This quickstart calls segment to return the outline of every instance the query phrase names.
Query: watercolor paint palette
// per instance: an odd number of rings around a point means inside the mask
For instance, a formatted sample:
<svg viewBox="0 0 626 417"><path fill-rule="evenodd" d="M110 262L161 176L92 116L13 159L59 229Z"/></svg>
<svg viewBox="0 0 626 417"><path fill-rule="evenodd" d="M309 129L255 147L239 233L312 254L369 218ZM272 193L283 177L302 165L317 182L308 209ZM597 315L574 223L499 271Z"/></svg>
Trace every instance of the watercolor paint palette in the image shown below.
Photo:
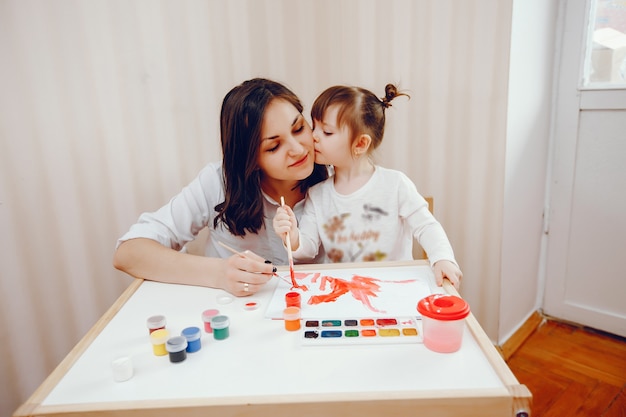
<svg viewBox="0 0 626 417"><path fill-rule="evenodd" d="M321 345L386 344L413 343L422 343L421 321L414 317L402 317L398 318L361 318L339 319L308 319L303 321L302 338L302 344L310 346Z"/></svg>

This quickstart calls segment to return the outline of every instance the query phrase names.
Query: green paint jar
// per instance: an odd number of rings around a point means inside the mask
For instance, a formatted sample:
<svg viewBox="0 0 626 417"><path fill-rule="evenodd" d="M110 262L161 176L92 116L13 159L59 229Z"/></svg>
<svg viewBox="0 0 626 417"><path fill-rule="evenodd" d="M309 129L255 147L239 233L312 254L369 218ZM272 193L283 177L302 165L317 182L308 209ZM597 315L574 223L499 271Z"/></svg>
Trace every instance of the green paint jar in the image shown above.
<svg viewBox="0 0 626 417"><path fill-rule="evenodd" d="M227 316L223 315L218 315L211 318L211 326L213 330L214 340L223 340L229 338L229 320Z"/></svg>

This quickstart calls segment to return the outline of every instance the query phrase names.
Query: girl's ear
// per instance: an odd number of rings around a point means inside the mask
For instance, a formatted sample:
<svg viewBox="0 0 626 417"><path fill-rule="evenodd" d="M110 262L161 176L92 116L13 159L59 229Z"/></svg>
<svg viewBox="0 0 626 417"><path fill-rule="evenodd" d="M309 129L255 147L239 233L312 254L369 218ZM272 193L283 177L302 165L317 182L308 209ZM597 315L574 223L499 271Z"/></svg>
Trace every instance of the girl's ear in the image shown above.
<svg viewBox="0 0 626 417"><path fill-rule="evenodd" d="M372 141L370 135L366 134L361 134L353 143L353 152L356 158L360 156L367 153Z"/></svg>

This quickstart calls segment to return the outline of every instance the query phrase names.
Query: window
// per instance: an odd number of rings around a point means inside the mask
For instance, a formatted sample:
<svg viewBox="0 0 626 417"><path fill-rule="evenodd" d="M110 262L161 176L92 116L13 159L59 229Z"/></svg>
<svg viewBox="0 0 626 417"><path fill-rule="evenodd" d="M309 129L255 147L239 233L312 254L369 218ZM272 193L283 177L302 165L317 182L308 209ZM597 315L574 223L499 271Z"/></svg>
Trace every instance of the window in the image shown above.
<svg viewBox="0 0 626 417"><path fill-rule="evenodd" d="M585 60L583 81L584 87L597 89L608 88L626 88L626 0L590 0L589 27L587 33L587 44Z"/></svg>

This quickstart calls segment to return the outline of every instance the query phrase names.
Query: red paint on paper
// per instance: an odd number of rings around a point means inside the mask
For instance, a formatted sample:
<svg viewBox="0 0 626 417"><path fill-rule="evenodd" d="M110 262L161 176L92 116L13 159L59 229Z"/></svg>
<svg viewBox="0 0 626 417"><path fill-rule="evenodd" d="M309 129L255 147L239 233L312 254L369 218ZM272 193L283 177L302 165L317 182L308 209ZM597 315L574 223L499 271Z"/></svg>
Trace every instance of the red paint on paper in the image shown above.
<svg viewBox="0 0 626 417"><path fill-rule="evenodd" d="M291 289L300 289L303 291L307 291L308 289L306 285L300 285L296 280L296 275L294 269L293 259L291 257L289 261L290 275L292 285ZM308 274L302 274L305 276Z"/></svg>
<svg viewBox="0 0 626 417"><path fill-rule="evenodd" d="M350 281L339 278L328 276L321 276L321 281L318 288L324 292L327 284L331 287L331 292L327 294L313 296L308 300L308 304L313 305L330 302L334 302L340 297L350 292L353 297L373 312L385 313L385 311L375 308L372 304L370 299L377 296L380 291L380 287L379 282L404 284L417 281L413 279L398 281L385 281L375 278L357 275L353 275ZM316 283L320 277L320 273L315 273L310 282Z"/></svg>

